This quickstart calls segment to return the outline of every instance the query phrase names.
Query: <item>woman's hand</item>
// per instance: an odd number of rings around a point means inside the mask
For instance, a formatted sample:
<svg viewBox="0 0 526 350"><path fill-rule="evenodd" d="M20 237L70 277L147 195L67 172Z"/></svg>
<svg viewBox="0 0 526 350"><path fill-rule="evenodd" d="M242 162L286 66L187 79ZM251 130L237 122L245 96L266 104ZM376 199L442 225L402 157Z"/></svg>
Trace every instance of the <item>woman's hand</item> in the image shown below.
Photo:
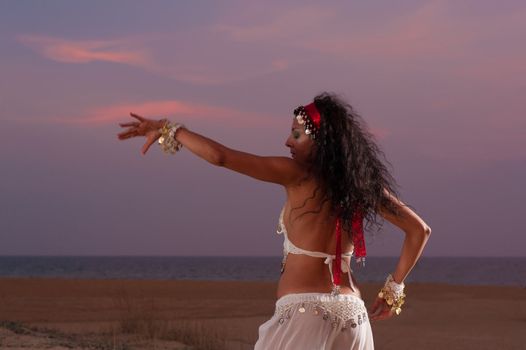
<svg viewBox="0 0 526 350"><path fill-rule="evenodd" d="M122 127L128 127L130 128L118 134L118 140L124 140L133 137L142 136L146 136L146 141L141 150L141 152L144 156L150 147L161 135L159 130L167 121L166 119L156 120L148 119L140 116L130 112L130 115L138 120L133 122L123 123L118 124Z"/></svg>
<svg viewBox="0 0 526 350"><path fill-rule="evenodd" d="M391 306L387 304L387 303L384 298L377 297L372 306L369 313L369 319L374 321L379 320L383 320L387 319L391 317L395 314L395 312L391 310Z"/></svg>

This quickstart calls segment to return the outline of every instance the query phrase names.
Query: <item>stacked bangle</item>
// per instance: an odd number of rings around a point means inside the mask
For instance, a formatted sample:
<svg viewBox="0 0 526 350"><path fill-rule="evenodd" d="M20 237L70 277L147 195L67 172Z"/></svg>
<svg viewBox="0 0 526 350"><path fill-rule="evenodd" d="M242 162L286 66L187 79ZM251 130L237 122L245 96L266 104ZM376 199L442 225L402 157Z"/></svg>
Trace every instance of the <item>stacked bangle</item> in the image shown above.
<svg viewBox="0 0 526 350"><path fill-rule="evenodd" d="M161 135L158 140L158 142L161 148L165 153L169 153L174 154L182 148L182 144L176 140L175 135L178 129L182 127L187 128L183 124L179 123L166 122L159 130Z"/></svg>
<svg viewBox="0 0 526 350"><path fill-rule="evenodd" d="M404 288L405 286L403 282L399 284L395 282L391 274L389 274L383 287L379 292L378 297L383 298L395 313L398 315L402 312L401 306L404 304L404 299L406 295L404 293Z"/></svg>

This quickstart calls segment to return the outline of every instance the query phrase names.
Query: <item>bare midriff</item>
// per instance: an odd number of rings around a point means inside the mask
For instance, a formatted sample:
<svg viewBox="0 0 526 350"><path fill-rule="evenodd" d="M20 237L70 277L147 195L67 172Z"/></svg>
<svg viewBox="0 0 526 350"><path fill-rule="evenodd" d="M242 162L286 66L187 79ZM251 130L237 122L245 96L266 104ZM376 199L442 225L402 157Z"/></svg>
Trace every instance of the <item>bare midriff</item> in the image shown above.
<svg viewBox="0 0 526 350"><path fill-rule="evenodd" d="M288 254L285 269L279 281L277 291L277 299L285 295L295 293L330 293L332 289L332 283L328 265L324 264L324 259L304 255ZM361 293L357 287L356 280L353 278L356 291L354 292L350 287L347 273L342 273L341 278L340 294L352 294L361 298Z"/></svg>

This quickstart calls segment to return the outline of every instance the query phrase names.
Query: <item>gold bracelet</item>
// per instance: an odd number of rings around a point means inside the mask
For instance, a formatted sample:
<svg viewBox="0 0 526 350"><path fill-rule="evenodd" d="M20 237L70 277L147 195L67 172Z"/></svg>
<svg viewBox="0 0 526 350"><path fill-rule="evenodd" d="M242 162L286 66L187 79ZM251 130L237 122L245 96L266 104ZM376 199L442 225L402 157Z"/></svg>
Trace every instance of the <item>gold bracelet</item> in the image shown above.
<svg viewBox="0 0 526 350"><path fill-rule="evenodd" d="M405 285L403 282L399 284L395 282L391 274L389 274L383 287L378 294L378 298L383 298L390 307L391 305L391 310L395 312L398 316L402 310L401 308L405 301L404 302L405 295L404 291Z"/></svg>
<svg viewBox="0 0 526 350"><path fill-rule="evenodd" d="M167 121L159 130L161 135L158 140L158 142L164 152L174 154L181 149L183 145L175 139L175 134L180 127L186 128L183 124L179 123L173 124Z"/></svg>

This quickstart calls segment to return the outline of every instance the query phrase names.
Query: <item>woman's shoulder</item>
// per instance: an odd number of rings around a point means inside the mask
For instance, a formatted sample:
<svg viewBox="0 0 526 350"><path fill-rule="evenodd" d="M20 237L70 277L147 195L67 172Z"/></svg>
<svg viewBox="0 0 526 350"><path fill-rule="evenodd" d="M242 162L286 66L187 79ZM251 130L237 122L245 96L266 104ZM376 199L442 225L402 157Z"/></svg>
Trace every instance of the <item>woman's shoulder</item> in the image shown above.
<svg viewBox="0 0 526 350"><path fill-rule="evenodd" d="M288 195L295 197L303 197L305 196L312 197L314 191L318 196L321 188L319 184L312 174L309 174L308 170L297 163L293 165L295 168L295 177L294 181L292 181L285 187Z"/></svg>

